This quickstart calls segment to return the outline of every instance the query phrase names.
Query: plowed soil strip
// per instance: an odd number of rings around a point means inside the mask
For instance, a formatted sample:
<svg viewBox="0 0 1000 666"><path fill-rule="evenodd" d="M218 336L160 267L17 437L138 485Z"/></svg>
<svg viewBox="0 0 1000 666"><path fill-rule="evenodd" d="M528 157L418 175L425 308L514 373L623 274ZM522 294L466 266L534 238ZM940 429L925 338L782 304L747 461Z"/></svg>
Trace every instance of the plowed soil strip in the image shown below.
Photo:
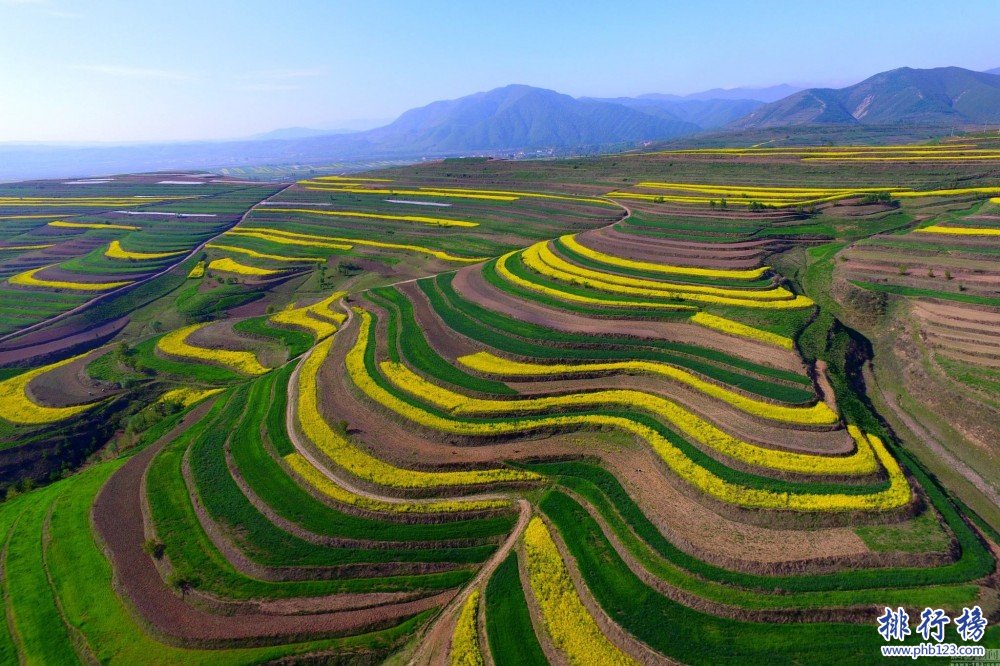
<svg viewBox="0 0 1000 666"><path fill-rule="evenodd" d="M6 347L5 351L0 351L0 365L20 363L32 358L48 355L82 346L97 346L112 337L125 327L129 321L129 317L124 317L85 331L73 332L77 327L62 327L66 337L60 337L35 344L33 340L28 340L32 336L27 336L13 343L8 347L2 344L0 347ZM39 340L43 339L39 334Z"/></svg>
<svg viewBox="0 0 1000 666"><path fill-rule="evenodd" d="M452 591L413 601L360 610L289 616L258 613L229 616L214 615L189 606L163 582L152 560L142 551L144 536L140 489L146 469L156 454L195 419L189 417L171 433L133 457L112 475L96 499L92 512L93 521L114 567L117 586L144 621L158 633L180 641L219 645L237 641L252 640L277 642L297 638L353 634L373 627L387 625L447 602L454 595Z"/></svg>
<svg viewBox="0 0 1000 666"><path fill-rule="evenodd" d="M736 355L756 363L800 373L804 372L801 360L792 352L749 340L742 340L735 345L732 337L688 323L635 320L601 319L579 315L566 311L556 310L508 295L488 284L476 267L457 271L453 283L455 290L463 297L489 309L522 321L566 332L593 335L620 335L627 330L629 337L646 338L698 345Z"/></svg>

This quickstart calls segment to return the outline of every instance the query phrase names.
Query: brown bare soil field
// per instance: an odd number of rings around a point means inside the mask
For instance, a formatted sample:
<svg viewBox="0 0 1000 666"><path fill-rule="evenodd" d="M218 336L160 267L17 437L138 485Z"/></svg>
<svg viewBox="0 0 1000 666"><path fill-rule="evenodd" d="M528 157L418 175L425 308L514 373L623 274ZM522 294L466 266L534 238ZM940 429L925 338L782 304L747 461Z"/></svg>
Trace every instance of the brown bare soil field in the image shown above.
<svg viewBox="0 0 1000 666"><path fill-rule="evenodd" d="M372 454L404 467L425 468L434 465L484 465L495 461L570 456L595 456L627 485L647 513L668 537L698 555L721 563L725 566L766 568L787 564L796 570L801 560L854 557L866 553L868 549L852 530L844 528L794 529L775 530L728 518L690 496L691 489L678 490L683 483L672 476L651 453L637 445L624 450L620 444L609 443L600 433L579 433L496 443L456 446L444 443L440 434L424 435L410 424L405 425L394 416L358 396L349 379L341 370L343 355L353 342L357 327L353 323L339 333L329 359L321 370L319 382L328 389L322 397L322 407L326 418L332 422L342 418L348 421L351 435L365 444Z"/></svg>
<svg viewBox="0 0 1000 666"><path fill-rule="evenodd" d="M672 204L668 202L662 203L649 202L642 200L629 200L629 205L633 210L643 212L653 216L701 217L703 218L748 221L775 221L796 219L795 211L767 210L753 212L736 207L727 209L702 207ZM645 193L658 194L658 192L648 191Z"/></svg>
<svg viewBox="0 0 1000 666"><path fill-rule="evenodd" d="M752 416L695 390L655 377L618 374L591 378L568 378L526 382L508 382L511 387L526 395L589 391L604 389L625 389L643 391L673 400L734 436L775 449L831 455L847 455L855 449L854 444L844 428L818 428L814 429L767 420Z"/></svg>
<svg viewBox="0 0 1000 666"><path fill-rule="evenodd" d="M343 370L343 358L354 342L358 330L354 321L338 333L328 360L320 370L318 382L325 388L320 397L320 407L328 422L335 423L344 419L349 425L349 434L375 456L402 467L417 469L433 469L445 466L462 465L490 466L501 460L521 459L539 455L572 455L581 453L579 446L560 437L530 437L513 442L498 443L494 442L452 444L438 433L426 433L409 423L405 424L391 413L379 407L361 395Z"/></svg>
<svg viewBox="0 0 1000 666"><path fill-rule="evenodd" d="M87 374L85 369L86 365L99 355L102 350L99 349L68 364L42 374L29 383L27 391L32 399L42 405L58 407L98 401L117 393L116 389L106 383L91 379Z"/></svg>
<svg viewBox="0 0 1000 666"><path fill-rule="evenodd" d="M941 442L937 433L920 423L901 407L892 392L880 390L882 398L887 406L909 431L951 466L954 470L965 478L994 503L1000 505L1000 494L976 471L952 453ZM878 384L870 370L866 369L866 381L877 388Z"/></svg>
<svg viewBox="0 0 1000 666"><path fill-rule="evenodd" d="M683 322L663 321L600 319L554 309L535 303L518 299L499 290L487 283L475 266L457 271L452 285L460 295L489 309L532 323L568 332L595 335L620 335L627 330L630 337L655 339L700 345L733 354L757 363L796 372L805 372L801 359L793 352L742 338L736 346L732 337L713 330Z"/></svg>
<svg viewBox="0 0 1000 666"><path fill-rule="evenodd" d="M713 257L712 258L700 259L697 268L721 268L730 265L729 263L720 261ZM682 283L686 281L684 275L676 275L665 274L652 278L644 278L668 284L676 282ZM602 267L601 272L612 274L623 275L627 277L631 277L624 268L622 269L610 264ZM574 263L572 258L568 256L566 252L560 250L554 243L549 243L549 250L553 253L569 263ZM617 249L617 256L622 257L632 258L631 254L627 255L623 255L621 249ZM773 279L771 283L763 287L747 287L747 289L764 289L769 288L773 283Z"/></svg>
<svg viewBox="0 0 1000 666"><path fill-rule="evenodd" d="M191 603L214 614L227 615L304 615L342 611L352 611L399 603L418 599L426 595L410 592L385 592L333 594L319 597L284 599L272 599L241 601L221 599L197 590L186 593Z"/></svg>
<svg viewBox="0 0 1000 666"><path fill-rule="evenodd" d="M239 319L260 316L266 314L268 304L265 299L258 299L227 310L226 315L229 317Z"/></svg>
<svg viewBox="0 0 1000 666"><path fill-rule="evenodd" d="M932 257L926 259L910 256L900 256L886 257L881 260L867 256L861 260L852 255L846 263L850 271L868 274L918 278L944 283L948 280L944 273L946 269L952 274L952 281L967 284L993 288L994 292L1000 291L1000 273L995 264L987 268L989 262L978 262L984 266L978 268L969 260L939 261ZM906 273L900 273L901 266Z"/></svg>
<svg viewBox="0 0 1000 666"><path fill-rule="evenodd" d="M980 249L984 247L984 241L983 237L948 234L920 233L914 233L907 236L907 240L919 240L920 244L932 250L938 248L945 251L956 250L963 253L974 254Z"/></svg>
<svg viewBox="0 0 1000 666"><path fill-rule="evenodd" d="M929 334L942 340L948 341L954 345L956 349L961 349L967 345L969 351L977 351L992 356L1000 354L1000 349L997 348L997 336L990 333L985 333L963 329L958 329L934 323L927 328Z"/></svg>
<svg viewBox="0 0 1000 666"><path fill-rule="evenodd" d="M599 525L617 553L637 577L649 586L672 600L704 613L746 621L763 622L863 622L870 620L871 614L876 610L874 606L864 607L824 609L784 609L752 610L730 605L700 597L668 583L661 578L650 573L628 550L598 512L582 498L571 491L566 492L571 495L582 505Z"/></svg>
<svg viewBox="0 0 1000 666"><path fill-rule="evenodd" d="M716 423L732 434L772 447L836 455L846 454L853 450L854 445L844 430L814 429L789 426L752 416L695 390L663 378L618 373L594 378L541 378L531 381L520 379L505 383L526 395L555 392L589 390L604 388L624 388L649 391L676 400L687 408ZM482 346L446 329L415 285L409 284L400 287L410 298L414 306L415 319L432 347L453 364L459 356L482 350ZM728 387L739 393L738 389Z"/></svg>
<svg viewBox="0 0 1000 666"><path fill-rule="evenodd" d="M15 338L0 344L0 366L11 365L56 354L65 350L72 350L82 347L92 347L100 344L111 338L125 327L129 321L129 317L124 317L81 332L79 326L68 325L39 330L20 338Z"/></svg>
<svg viewBox="0 0 1000 666"><path fill-rule="evenodd" d="M803 530L760 526L723 516L680 491L650 450L623 450L611 451L602 459L662 533L682 550L720 565L742 571L805 570L807 562L815 563L835 560L856 561L871 552L851 528L833 527Z"/></svg>
<svg viewBox="0 0 1000 666"><path fill-rule="evenodd" d="M996 261L985 256L967 252L943 251L933 246L918 248L907 247L905 253L889 245L875 244L856 245L849 248L849 258L861 261L868 261L876 263L891 263L898 266L900 262L911 261L917 264L923 262L924 266L937 269L954 268L994 274L998 272Z"/></svg>
<svg viewBox="0 0 1000 666"><path fill-rule="evenodd" d="M857 261L852 259L844 264L850 278L875 283L884 283L950 292L959 292L963 288L967 293L995 297L1000 283L1000 275L983 274L958 268L949 269L952 279L948 280L940 267L923 266L903 258L898 263L878 263ZM900 274L900 266L904 267L905 272ZM928 274L933 267L933 275Z"/></svg>
<svg viewBox="0 0 1000 666"><path fill-rule="evenodd" d="M763 257L771 248L773 241L757 241L726 243L703 243L659 238L639 237L618 231L610 226L580 235L577 239L584 245L604 253L619 256L625 256L638 261L723 269L753 268L759 266Z"/></svg>
<svg viewBox="0 0 1000 666"><path fill-rule="evenodd" d="M925 274L928 269L932 269L942 279L945 269L954 274L961 272L970 275L988 276L996 280L1000 274L995 261L979 257L975 255L937 253L933 251L911 251L903 252L889 248L871 249L864 247L859 249L854 247L848 252L845 267L850 269L857 266L872 267L885 266L897 273L901 264L909 271L919 271Z"/></svg>
<svg viewBox="0 0 1000 666"><path fill-rule="evenodd" d="M892 206L884 204L859 204L860 199L854 199L845 199L826 205L821 205L816 207L821 209L825 215L842 218L864 217L881 213L890 212L894 210Z"/></svg>
<svg viewBox="0 0 1000 666"><path fill-rule="evenodd" d="M982 366L990 357L974 355L932 338L926 341L920 334L920 321L904 321L893 349L901 379L908 395L925 409L942 419L962 437L972 448L995 457L1000 439L1000 417L996 409L984 403L981 397L971 393L951 380L933 360L933 352L939 351L945 355ZM920 428L928 432L933 429L932 424L924 423ZM994 469L979 470L986 475L993 475ZM932 434L934 439L945 441L943 437ZM883 391L888 402L893 397ZM969 414L975 414L977 418L969 418Z"/></svg>
<svg viewBox="0 0 1000 666"><path fill-rule="evenodd" d="M158 634L173 642L219 646L247 640L263 643L285 641L307 636L345 635L388 624L447 602L455 593L450 591L422 599L359 609L308 614L277 615L272 612L248 613L230 616L212 614L189 605L163 582L153 561L142 549L145 537L141 496L142 479L149 464L158 451L182 428L185 424L137 454L112 475L99 494L91 511L94 524L114 567L116 588L126 597L142 620ZM185 421L189 426L196 419L190 418Z"/></svg>
<svg viewBox="0 0 1000 666"><path fill-rule="evenodd" d="M980 364L990 367L1000 367L1000 311L964 305L943 304L936 302L921 300L914 303L914 313L922 323L922 330L937 351L958 360Z"/></svg>
<svg viewBox="0 0 1000 666"><path fill-rule="evenodd" d="M245 351L249 349L254 341L244 337L234 331L232 327L235 322L231 320L222 320L213 322L190 333L186 338L186 342L194 346L212 349L218 349L234 351Z"/></svg>
<svg viewBox="0 0 1000 666"><path fill-rule="evenodd" d="M268 340L257 338L237 332L232 328L238 321L234 319L227 319L214 322L191 333L187 338L187 342L195 346L212 349L220 349L234 351L250 351L254 353L262 364L268 367L277 367L287 360L287 351L283 347Z"/></svg>
<svg viewBox="0 0 1000 666"><path fill-rule="evenodd" d="M935 323L950 327L1000 334L1000 311L983 307L979 307L969 304L958 304L924 299L915 302L914 306L918 314L926 321Z"/></svg>
<svg viewBox="0 0 1000 666"><path fill-rule="evenodd" d="M964 339L943 335L933 330L926 330L927 341L931 343L936 351L952 358L976 365L982 365L988 367L1000 367L1000 360L997 348L992 344L980 344Z"/></svg>

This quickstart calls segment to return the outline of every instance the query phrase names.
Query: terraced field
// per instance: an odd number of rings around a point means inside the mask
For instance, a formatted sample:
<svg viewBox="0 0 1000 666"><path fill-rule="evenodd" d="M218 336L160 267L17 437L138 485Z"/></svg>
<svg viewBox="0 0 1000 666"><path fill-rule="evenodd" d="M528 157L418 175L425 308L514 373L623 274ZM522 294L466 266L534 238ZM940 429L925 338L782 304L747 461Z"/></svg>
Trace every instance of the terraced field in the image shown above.
<svg viewBox="0 0 1000 666"><path fill-rule="evenodd" d="M28 328L49 321L93 300L130 289L168 271L196 253L206 241L214 238L238 221L247 209L278 188L229 182L214 178L187 176L184 181L165 181L155 177L135 176L96 181L42 182L0 186L0 278L4 278L0 291L0 340L7 340Z"/></svg>
<svg viewBox="0 0 1000 666"><path fill-rule="evenodd" d="M1000 545L996 466L998 296L994 240L1000 183L987 141L972 146L832 149L834 160L809 150L673 152L534 162L455 160L260 187L196 175L128 176L90 186L101 197L161 197L121 213L60 214L4 236L5 247L41 245L42 236L72 233L91 245L54 262L51 248L14 250L4 287L14 305L24 289L53 297L30 318L11 306L9 338L0 343L0 478L9 491L1 510L4 661L157 663L342 661L349 663L870 663L881 660L875 619L887 608L939 608L952 616L977 605L991 622L979 644L999 648L996 554ZM79 207L78 186L36 183L9 187ZM198 187L157 183L201 178Z"/></svg>

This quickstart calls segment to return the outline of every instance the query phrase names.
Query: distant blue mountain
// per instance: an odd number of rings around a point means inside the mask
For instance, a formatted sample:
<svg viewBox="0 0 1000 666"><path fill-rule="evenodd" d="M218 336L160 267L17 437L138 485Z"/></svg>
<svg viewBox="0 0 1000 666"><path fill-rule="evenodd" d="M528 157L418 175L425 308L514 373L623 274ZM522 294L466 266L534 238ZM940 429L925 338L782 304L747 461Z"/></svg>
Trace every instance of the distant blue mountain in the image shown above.
<svg viewBox="0 0 1000 666"><path fill-rule="evenodd" d="M352 133L356 130L339 129L325 130L300 127L291 127L289 128L282 128L263 133L250 136L247 140L263 141L272 140L282 140L312 138L312 137Z"/></svg>
<svg viewBox="0 0 1000 666"><path fill-rule="evenodd" d="M804 90L759 108L731 124L734 129L752 129L798 125L907 124L1000 124L1000 76L956 67L944 67L932 69L901 68L877 74L857 84L839 89L816 88Z"/></svg>
<svg viewBox="0 0 1000 666"><path fill-rule="evenodd" d="M739 87L726 89L717 88L681 96L656 93L641 95L637 99L648 99L678 101L684 100L688 101L733 100L752 100L767 103L779 100L803 89L804 88L785 84L766 87Z"/></svg>
<svg viewBox="0 0 1000 666"><path fill-rule="evenodd" d="M142 171L284 164L312 165L347 161L404 160L488 153L502 155L519 152L548 151L564 154L616 150L723 128L742 130L792 125L917 124L1000 124L1000 75L952 67L926 70L903 68L879 74L848 88L799 90L787 85L759 88L716 89L685 96L655 94L609 99L575 98L549 90L522 85L512 85L455 99L435 102L406 112L388 125L364 131L344 132L297 127L276 130L244 140L115 146L0 144L0 180L95 175ZM787 91L796 91L776 101L766 101Z"/></svg>
<svg viewBox="0 0 1000 666"><path fill-rule="evenodd" d="M406 112L390 125L363 133L364 140L386 147L405 146L407 150L433 153L554 148L560 149L630 143L676 137L700 131L699 125L667 114L650 114L604 100L578 99L549 90L522 85L512 85L452 100L440 101Z"/></svg>
<svg viewBox="0 0 1000 666"><path fill-rule="evenodd" d="M643 95L635 98L610 98L598 100L624 106L650 115L678 120L694 124L702 130L707 130L722 127L762 106L764 102L748 99L709 99L705 100L678 98L668 95Z"/></svg>

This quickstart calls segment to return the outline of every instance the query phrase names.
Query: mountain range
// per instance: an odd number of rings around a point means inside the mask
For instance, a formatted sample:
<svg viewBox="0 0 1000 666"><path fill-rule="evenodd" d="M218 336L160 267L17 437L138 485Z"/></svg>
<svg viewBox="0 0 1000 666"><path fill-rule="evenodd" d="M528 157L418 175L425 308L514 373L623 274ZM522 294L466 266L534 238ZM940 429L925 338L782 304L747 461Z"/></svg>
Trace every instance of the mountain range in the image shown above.
<svg viewBox="0 0 1000 666"><path fill-rule="evenodd" d="M814 88L800 91L785 98L760 107L732 124L735 129L761 128L805 125L902 124L922 124L959 125L1000 123L1000 76L992 73L972 71L956 67L947 67L921 70L904 67L875 75L857 84L840 89Z"/></svg>
<svg viewBox="0 0 1000 666"><path fill-rule="evenodd" d="M857 84L840 89L822 88L799 89L788 85L760 88L716 89L684 96L656 94L614 98L575 98L554 91L522 85L512 85L411 109L384 127L357 132L286 128L238 141L178 143L136 146L0 145L0 179L99 175L121 172L285 164L309 165L380 160L409 160L471 154L509 155L582 154L631 148L655 142L710 132L744 131L787 126L921 125L949 127L1000 123L1000 68L981 73L952 66L933 69L902 68L877 74Z"/></svg>
<svg viewBox="0 0 1000 666"><path fill-rule="evenodd" d="M390 125L364 133L362 138L375 148L388 150L395 146L406 146L410 149L433 154L466 151L500 151L533 150L574 146L585 148L620 143L634 143L658 137L670 138L694 133L702 129L699 125L668 114L653 114L604 100L578 99L549 90L520 85L512 85L452 100L435 102L406 112Z"/></svg>

